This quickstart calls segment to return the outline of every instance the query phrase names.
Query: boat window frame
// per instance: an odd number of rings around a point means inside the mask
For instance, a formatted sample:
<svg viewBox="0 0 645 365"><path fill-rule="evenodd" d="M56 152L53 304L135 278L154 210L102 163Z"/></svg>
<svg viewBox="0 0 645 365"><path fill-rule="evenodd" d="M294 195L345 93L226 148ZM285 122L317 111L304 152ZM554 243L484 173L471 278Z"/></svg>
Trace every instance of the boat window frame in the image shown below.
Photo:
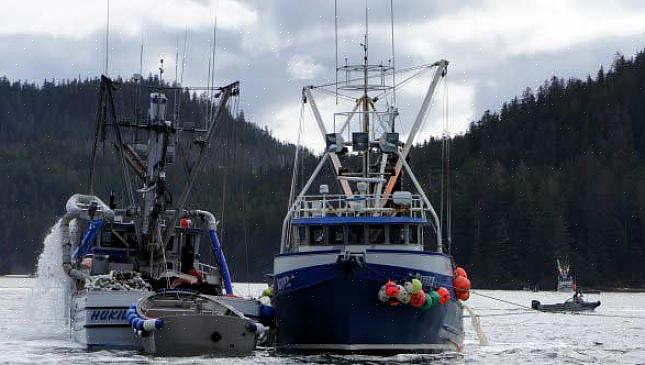
<svg viewBox="0 0 645 365"><path fill-rule="evenodd" d="M348 236L348 231L346 225L342 224L336 224L334 225L330 225L326 226L328 235L327 236L327 243L331 245L343 245L347 242ZM339 244L334 236L333 238L332 235L331 227L336 227L333 229L339 228L341 229L342 237L341 241Z"/></svg>
<svg viewBox="0 0 645 365"><path fill-rule="evenodd" d="M344 225L345 227L345 245L367 245L367 237L366 232L367 228L367 224L360 223L362 224L348 224ZM355 242L350 242L350 232L354 230L361 232L359 237L357 238ZM357 226L360 229L356 229Z"/></svg>
<svg viewBox="0 0 645 365"><path fill-rule="evenodd" d="M366 224L366 230L367 232L366 237L366 241L368 245L380 245L387 244L387 228L385 228L389 225L382 223L378 223L380 224ZM371 233L373 228L380 228L382 229L381 233L382 239L378 240L374 243L371 238Z"/></svg>
<svg viewBox="0 0 645 365"><path fill-rule="evenodd" d="M314 246L323 246L328 244L327 241L327 235L328 237L327 230L325 226L326 225L311 225L310 227L309 225L309 230L308 235L309 245ZM320 243L316 242L316 241L313 237L314 233L317 228L321 228L323 236L322 237L322 242Z"/></svg>
<svg viewBox="0 0 645 365"><path fill-rule="evenodd" d="M406 224L405 226L407 227L406 232L406 244L413 245L418 245L419 243L419 230L418 232L419 225L417 224ZM415 231L416 238L416 242L412 242L411 237L413 231Z"/></svg>

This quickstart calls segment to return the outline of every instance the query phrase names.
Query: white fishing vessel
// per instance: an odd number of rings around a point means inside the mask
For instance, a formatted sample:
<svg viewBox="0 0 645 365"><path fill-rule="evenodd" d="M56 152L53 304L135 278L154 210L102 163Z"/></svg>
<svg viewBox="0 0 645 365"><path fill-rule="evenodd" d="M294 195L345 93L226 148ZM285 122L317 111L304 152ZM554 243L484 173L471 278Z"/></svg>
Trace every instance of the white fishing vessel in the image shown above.
<svg viewBox="0 0 645 365"><path fill-rule="evenodd" d="M563 292L572 293L576 291L576 286L575 279L570 274L570 266L568 260L560 261L559 257L556 261L557 273L558 274L557 281L557 286L556 290L559 292Z"/></svg>
<svg viewBox="0 0 645 365"><path fill-rule="evenodd" d="M208 118L201 127L182 122L176 109L172 120L165 116L168 102L165 92L180 94L191 89L165 86L159 82L146 85L142 79L118 85L104 75L101 79L95 141L91 162L88 195L76 194L69 199L62 222L63 268L72 280L72 295L70 315L74 338L89 348L143 348L142 337L135 335L127 318L127 311L133 303L159 289L183 289L217 297L233 294L230 275L217 233L217 222L213 214L203 210L189 208L188 199L195 181L208 156L208 147L218 123L228 111L227 104L239 93L238 83L205 89L210 93ZM120 207L113 192L107 204L95 194L95 180L109 177L98 175L96 161L100 145L115 147L117 165L125 185L111 189L127 192ZM137 96L147 89L150 93L147 116L136 115L130 119L118 117L115 92L119 87L134 90ZM183 160L186 182L174 197L169 186L169 167L179 159ZM260 304L254 300L223 298L251 316L259 316ZM205 239L217 262L203 262L200 253Z"/></svg>

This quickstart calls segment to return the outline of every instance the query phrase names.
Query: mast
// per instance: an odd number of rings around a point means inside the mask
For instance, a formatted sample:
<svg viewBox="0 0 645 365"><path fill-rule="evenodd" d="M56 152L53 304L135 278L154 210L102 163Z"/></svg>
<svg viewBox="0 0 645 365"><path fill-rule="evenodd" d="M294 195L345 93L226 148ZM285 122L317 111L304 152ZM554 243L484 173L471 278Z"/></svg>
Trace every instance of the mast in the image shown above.
<svg viewBox="0 0 645 365"><path fill-rule="evenodd" d="M365 42L363 46L364 50L364 85L362 101L363 119L363 126L362 130L369 135L369 111L368 88L368 50L367 19L367 8L366 10L366 25ZM367 178L369 174L369 148L363 153L363 177Z"/></svg>

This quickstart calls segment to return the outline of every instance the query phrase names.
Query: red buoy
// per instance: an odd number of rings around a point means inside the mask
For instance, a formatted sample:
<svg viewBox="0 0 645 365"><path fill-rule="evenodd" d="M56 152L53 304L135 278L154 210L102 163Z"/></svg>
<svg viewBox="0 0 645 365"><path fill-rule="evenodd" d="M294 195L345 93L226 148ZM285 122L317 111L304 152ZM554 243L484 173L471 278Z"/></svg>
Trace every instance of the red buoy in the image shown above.
<svg viewBox="0 0 645 365"><path fill-rule="evenodd" d="M462 301L465 301L469 299L469 291L465 291L459 294L458 295L458 299Z"/></svg>
<svg viewBox="0 0 645 365"><path fill-rule="evenodd" d="M455 277L463 277L467 278L468 277L466 271L461 267L457 267L454 272Z"/></svg>
<svg viewBox="0 0 645 365"><path fill-rule="evenodd" d="M440 297L439 302L439 304L443 304L447 303L450 299L450 292L444 287L440 287L436 290Z"/></svg>
<svg viewBox="0 0 645 365"><path fill-rule="evenodd" d="M426 294L422 291L424 290L421 290L411 295L413 296L411 296L410 304L412 307L419 308L423 306L425 304L426 300Z"/></svg>
<svg viewBox="0 0 645 365"><path fill-rule="evenodd" d="M399 288L395 285L389 285L389 287L386 283L386 295L391 298L395 298L398 294L399 292Z"/></svg>

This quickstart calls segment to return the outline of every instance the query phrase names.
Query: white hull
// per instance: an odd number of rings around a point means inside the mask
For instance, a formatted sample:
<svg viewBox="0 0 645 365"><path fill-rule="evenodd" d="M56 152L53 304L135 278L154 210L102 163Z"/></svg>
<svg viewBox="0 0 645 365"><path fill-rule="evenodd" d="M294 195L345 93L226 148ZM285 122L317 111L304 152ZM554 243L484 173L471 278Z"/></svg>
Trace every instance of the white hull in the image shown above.
<svg viewBox="0 0 645 365"><path fill-rule="evenodd" d="M72 300L71 323L74 340L88 348L114 348L139 350L143 348L141 340L133 331L126 318L126 313L130 306L149 292L145 291L122 291L103 290L99 291L84 291L74 294Z"/></svg>
<svg viewBox="0 0 645 365"><path fill-rule="evenodd" d="M558 283L557 288L557 292L564 292L571 293L575 292L575 284L572 279L568 279L570 280L559 280Z"/></svg>

